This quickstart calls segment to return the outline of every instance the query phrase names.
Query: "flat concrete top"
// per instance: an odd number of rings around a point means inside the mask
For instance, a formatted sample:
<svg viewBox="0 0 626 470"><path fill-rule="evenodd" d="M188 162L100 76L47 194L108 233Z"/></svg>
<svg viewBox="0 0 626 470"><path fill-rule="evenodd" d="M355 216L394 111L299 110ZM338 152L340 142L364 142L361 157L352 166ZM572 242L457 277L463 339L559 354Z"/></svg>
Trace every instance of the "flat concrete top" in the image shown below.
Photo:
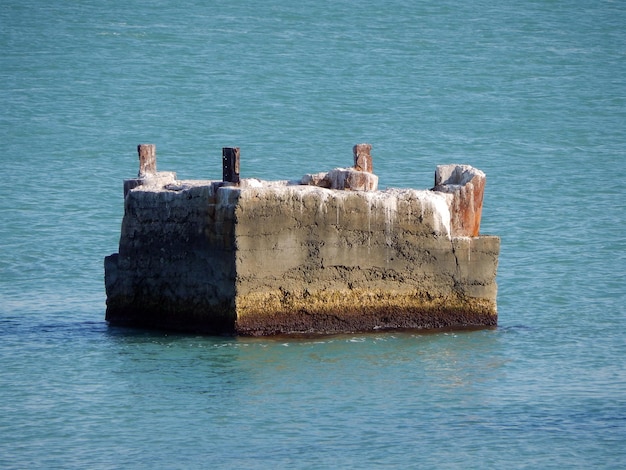
<svg viewBox="0 0 626 470"><path fill-rule="evenodd" d="M301 201L308 196L315 199L317 204L324 206L331 202L342 207L347 201L364 200L370 208L384 211L386 217L391 221L396 218L399 204L410 204L423 214L427 212L437 233L450 237L450 210L449 205L451 194L428 190L389 188L384 190L364 191L330 189L318 186L303 184L299 181L280 180L276 181L267 181L254 178L241 179L240 184L225 183L218 180L176 180L172 173L151 179L144 179L142 185L130 190L134 192L165 193L175 193L205 189L209 194L213 194L222 202L232 203L259 198L265 199L270 198L280 203L292 199Z"/></svg>

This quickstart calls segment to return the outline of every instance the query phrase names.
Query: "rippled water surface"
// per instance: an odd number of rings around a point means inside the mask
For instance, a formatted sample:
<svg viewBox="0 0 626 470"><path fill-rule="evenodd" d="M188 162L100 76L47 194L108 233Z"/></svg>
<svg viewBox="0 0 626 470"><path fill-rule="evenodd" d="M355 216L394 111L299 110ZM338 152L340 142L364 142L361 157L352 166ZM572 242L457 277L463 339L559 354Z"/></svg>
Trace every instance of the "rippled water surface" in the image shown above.
<svg viewBox="0 0 626 470"><path fill-rule="evenodd" d="M626 466L626 281L626 193L621 175L626 156L626 4L618 1L418 2L403 1L187 2L5 0L0 6L0 166L3 181L0 234L0 466L4 468L371 468L620 468ZM241 146L243 177L287 179L352 163L352 144L370 141L381 187L429 188L437 163L470 163L488 174L482 231L503 237L498 280L499 327L492 330L428 333L407 332L292 339L214 338L110 328L104 321L103 256L116 252L123 209L122 180L137 174L136 144L156 143L159 169L176 171L180 178L221 178L221 146Z"/></svg>

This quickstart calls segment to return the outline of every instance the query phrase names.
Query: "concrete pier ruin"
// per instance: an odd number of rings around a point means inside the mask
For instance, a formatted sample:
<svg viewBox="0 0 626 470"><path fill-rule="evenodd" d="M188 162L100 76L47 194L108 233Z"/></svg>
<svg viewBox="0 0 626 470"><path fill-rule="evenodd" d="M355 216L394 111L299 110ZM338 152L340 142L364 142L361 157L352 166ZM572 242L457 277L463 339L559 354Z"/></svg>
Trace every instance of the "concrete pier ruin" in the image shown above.
<svg viewBox="0 0 626 470"><path fill-rule="evenodd" d="M106 319L110 324L216 334L263 335L304 333L327 334L395 329L422 329L484 327L497 325L496 280L500 241L497 236L479 234L486 175L479 170L466 165L443 165L436 168L434 186L431 190L393 189L379 191L369 144L358 144L353 147L354 166L303 176L299 181L262 181L252 178L240 178L239 148L223 148L223 181L178 180L173 172L157 172L155 145L139 145L139 178L124 180L124 214L118 253L105 257Z"/></svg>

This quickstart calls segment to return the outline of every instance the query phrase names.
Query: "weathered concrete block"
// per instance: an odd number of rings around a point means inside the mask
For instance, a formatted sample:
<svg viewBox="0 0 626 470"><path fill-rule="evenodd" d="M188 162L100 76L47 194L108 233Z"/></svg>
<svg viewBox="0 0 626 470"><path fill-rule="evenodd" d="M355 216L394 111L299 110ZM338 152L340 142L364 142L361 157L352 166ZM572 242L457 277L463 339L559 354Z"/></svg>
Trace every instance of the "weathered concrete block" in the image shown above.
<svg viewBox="0 0 626 470"><path fill-rule="evenodd" d="M354 146L355 167L308 175L295 184L239 178L238 150L227 155L224 181L178 181L172 172L156 172L155 146L140 146L140 177L124 181L124 215L118 253L105 257L106 319L112 324L201 332L253 335L296 333L333 333L396 328L424 328L490 326L497 324L496 278L500 241L496 236L478 236L485 178L481 171L464 165L440 166L436 170L435 191L397 190L377 191L378 178L372 172L370 144Z"/></svg>
<svg viewBox="0 0 626 470"><path fill-rule="evenodd" d="M152 187L160 189L168 185L176 183L176 172L156 172L154 173L145 173L141 176L137 178L129 179L124 180L124 196L126 196L130 190L139 186Z"/></svg>
<svg viewBox="0 0 626 470"><path fill-rule="evenodd" d="M349 168L350 169L335 169L329 172L328 176L331 181L330 189L361 191L376 191L378 183L378 177L372 173Z"/></svg>
<svg viewBox="0 0 626 470"><path fill-rule="evenodd" d="M371 192L334 190L313 186L241 181L240 187L223 186L221 182L181 181L161 187L150 185L130 189L126 197L119 253L105 258L105 280L107 295L107 319L109 323L212 333L255 335L302 332L311 333L331 333L396 328L434 328L496 325L497 318L495 281L499 249L499 237L455 237L451 232L449 195L437 191L393 190Z"/></svg>
<svg viewBox="0 0 626 470"><path fill-rule="evenodd" d="M375 174L350 168L337 168L325 173L307 174L302 177L299 184L316 186L324 188L339 190L368 191L376 191L378 184L378 178Z"/></svg>

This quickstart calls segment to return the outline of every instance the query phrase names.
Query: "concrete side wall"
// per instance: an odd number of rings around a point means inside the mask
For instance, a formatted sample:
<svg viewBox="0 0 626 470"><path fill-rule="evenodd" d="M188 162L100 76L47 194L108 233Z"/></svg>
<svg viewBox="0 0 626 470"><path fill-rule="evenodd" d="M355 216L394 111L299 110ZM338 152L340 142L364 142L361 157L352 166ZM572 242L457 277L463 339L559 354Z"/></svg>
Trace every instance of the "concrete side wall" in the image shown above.
<svg viewBox="0 0 626 470"><path fill-rule="evenodd" d="M448 195L429 191L401 190L371 193L296 187L243 190L236 210L237 332L244 334L268 334L298 331L324 332L359 331L389 328L430 328L479 325L495 325L497 321L495 279L499 250L499 237L450 238Z"/></svg>
<svg viewBox="0 0 626 470"><path fill-rule="evenodd" d="M141 187L129 191L125 199L125 212L122 224L119 253L105 258L105 283L107 294L107 320L116 324L211 332L232 331L234 322L235 264L234 212L240 191L212 184L192 186L179 182L174 192L159 188Z"/></svg>

